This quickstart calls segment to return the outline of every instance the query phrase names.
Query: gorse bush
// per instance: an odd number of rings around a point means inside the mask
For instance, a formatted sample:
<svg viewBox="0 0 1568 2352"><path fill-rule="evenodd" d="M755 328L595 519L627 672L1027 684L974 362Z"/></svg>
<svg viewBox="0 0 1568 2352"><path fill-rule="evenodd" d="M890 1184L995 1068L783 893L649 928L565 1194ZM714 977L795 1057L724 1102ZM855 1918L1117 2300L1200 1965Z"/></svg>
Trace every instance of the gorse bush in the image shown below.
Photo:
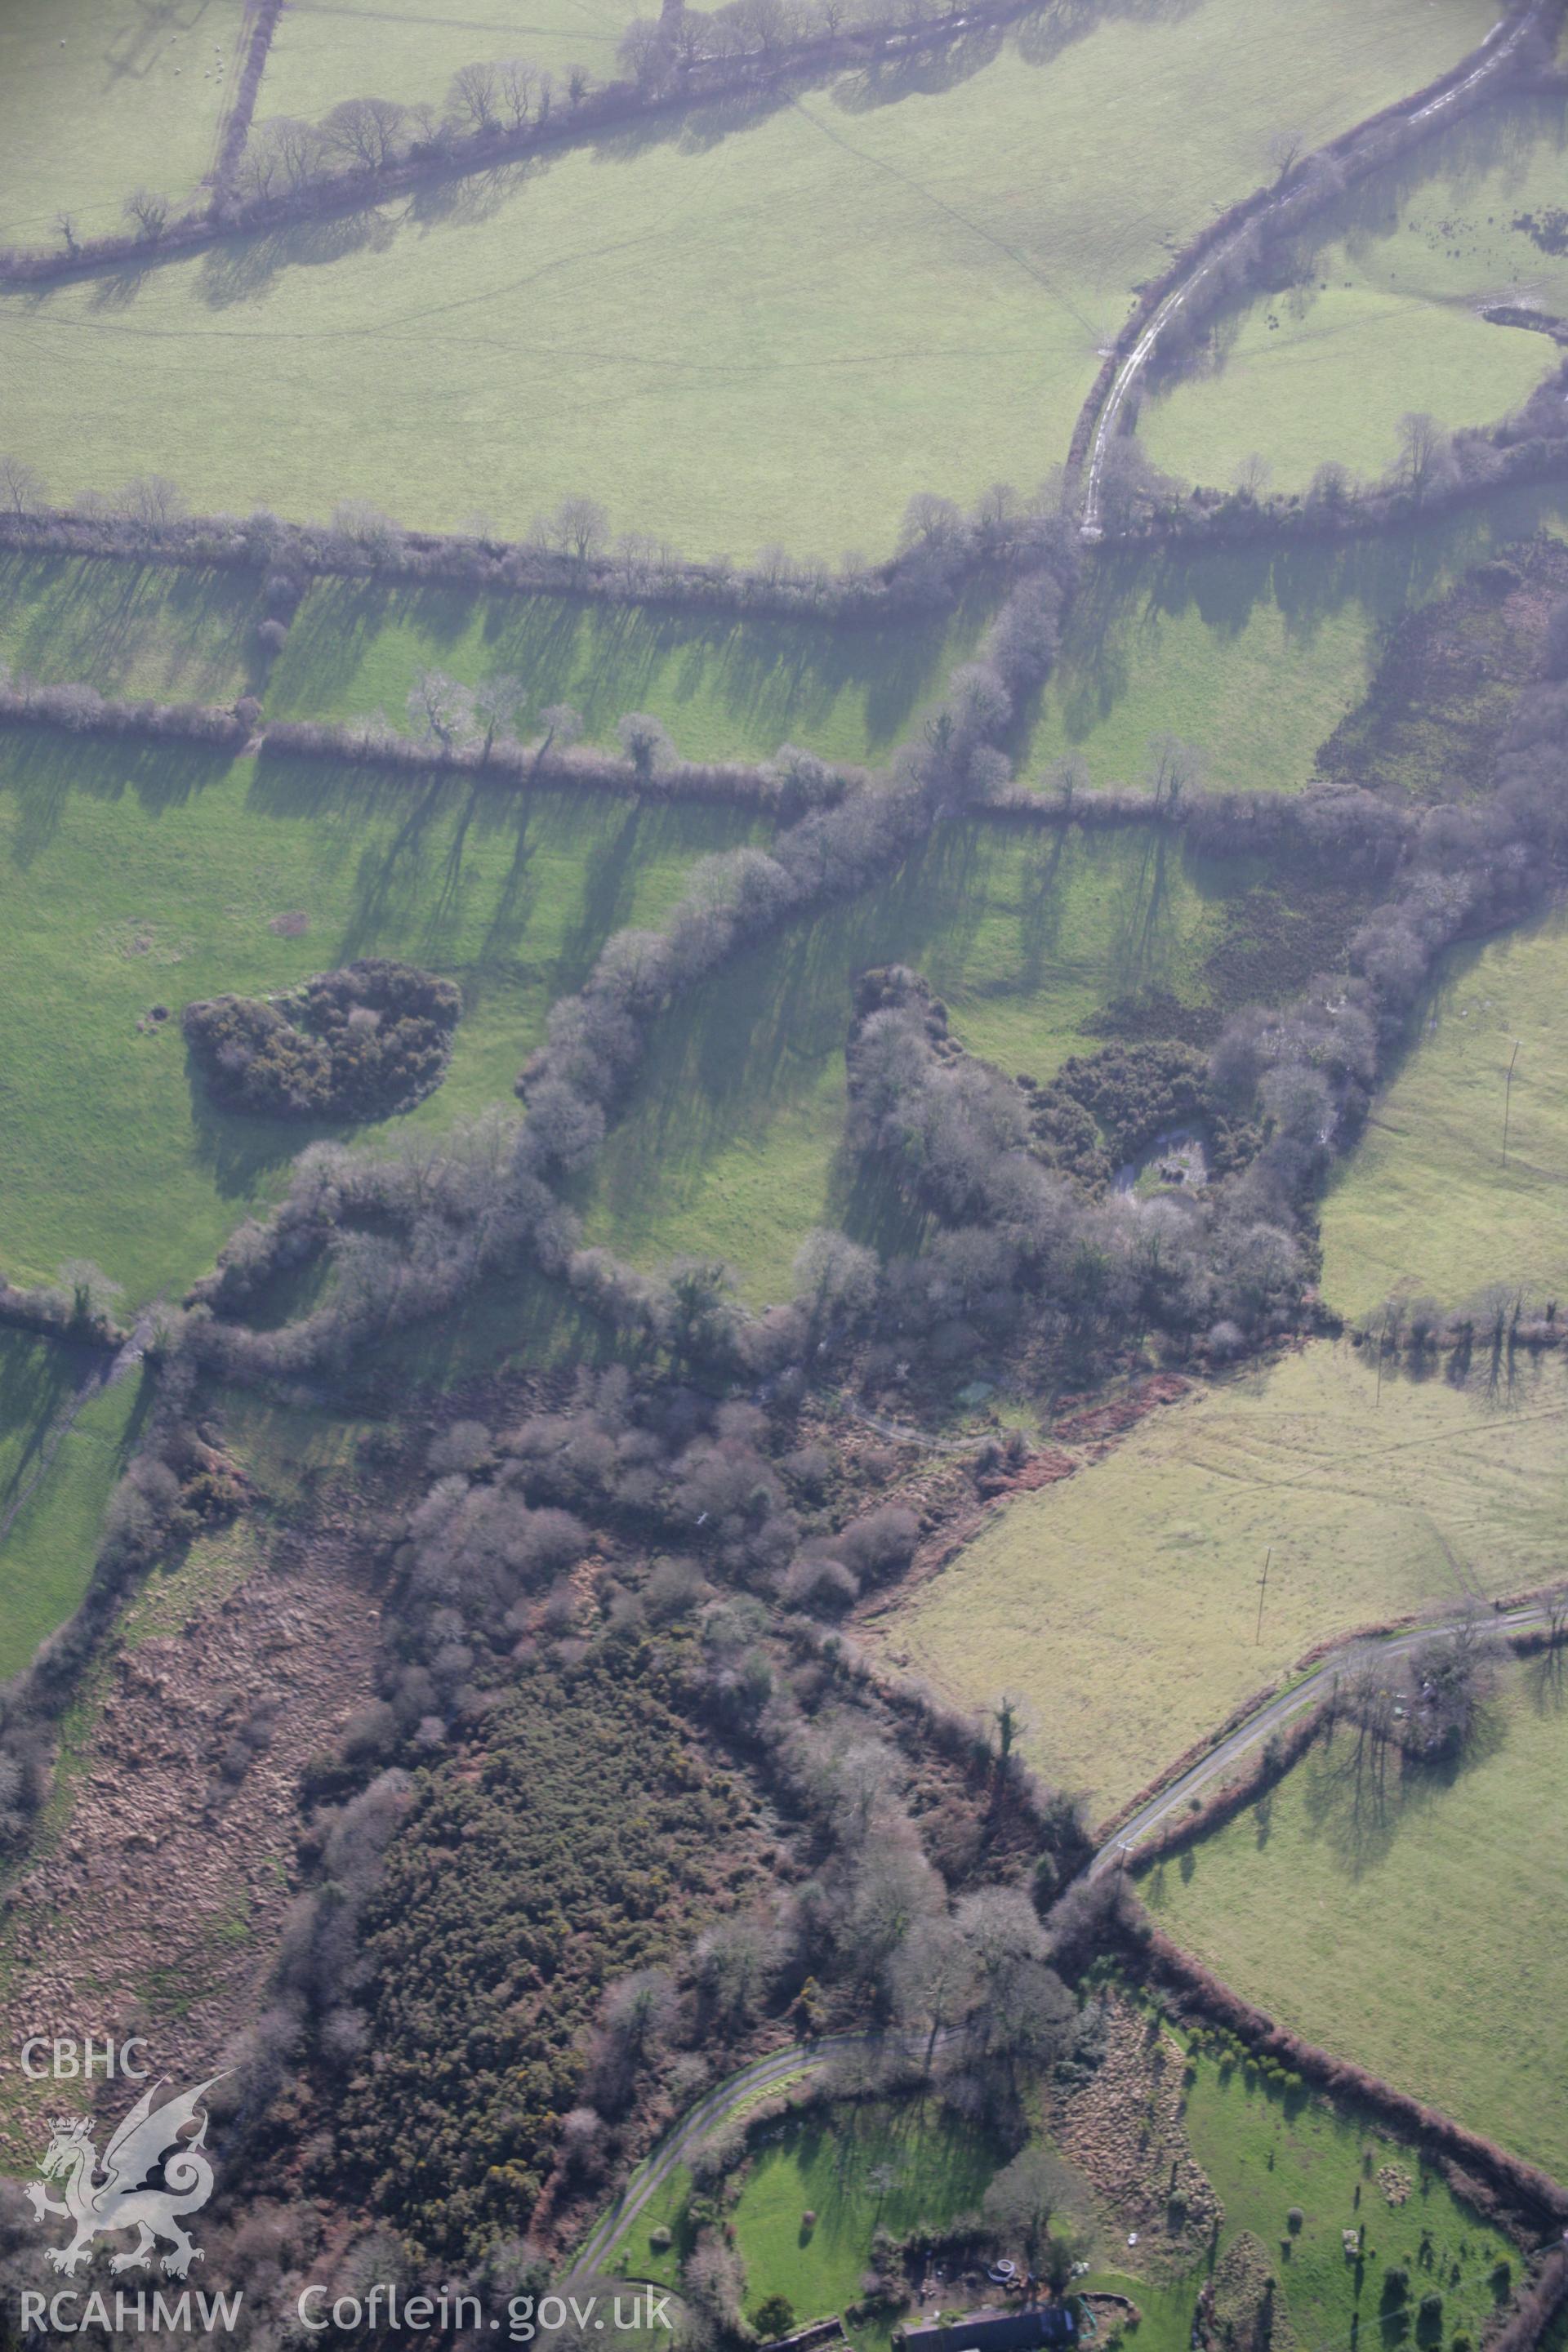
<svg viewBox="0 0 1568 2352"><path fill-rule="evenodd" d="M409 965L383 959L363 959L334 972L316 976L285 996L270 1001L226 996L186 1005L184 1030L208 1089L228 1108L281 1118L377 1117L411 1108L440 1085L449 1058L452 1031L462 1009L456 984Z"/></svg>

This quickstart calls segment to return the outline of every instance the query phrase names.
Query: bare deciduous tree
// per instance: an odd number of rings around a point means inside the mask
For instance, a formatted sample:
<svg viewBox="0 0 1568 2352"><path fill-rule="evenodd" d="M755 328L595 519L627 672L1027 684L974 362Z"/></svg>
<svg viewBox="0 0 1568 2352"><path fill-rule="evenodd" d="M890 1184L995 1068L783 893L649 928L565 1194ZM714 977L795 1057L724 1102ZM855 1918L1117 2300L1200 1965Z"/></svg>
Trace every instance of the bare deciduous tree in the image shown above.
<svg viewBox="0 0 1568 2352"><path fill-rule="evenodd" d="M121 491L118 503L123 514L150 531L158 532L187 516L188 509L178 486L164 476L152 475L134 478Z"/></svg>
<svg viewBox="0 0 1568 2352"><path fill-rule="evenodd" d="M1299 128L1281 127L1271 133L1267 143L1267 152L1278 184L1286 179L1300 160L1307 148L1306 134Z"/></svg>
<svg viewBox="0 0 1568 2352"><path fill-rule="evenodd" d="M1401 417L1397 427L1400 478L1417 502L1451 474L1453 467L1451 437L1427 412L1407 412Z"/></svg>
<svg viewBox="0 0 1568 2352"><path fill-rule="evenodd" d="M452 78L448 91L447 109L452 117L476 133L482 133L495 127L502 100L498 70L493 64L479 60L460 68Z"/></svg>
<svg viewBox="0 0 1568 2352"><path fill-rule="evenodd" d="M161 238L165 229L171 206L167 196L140 186L126 199L122 209L126 218L134 223L141 237L148 243L155 243Z"/></svg>
<svg viewBox="0 0 1568 2352"><path fill-rule="evenodd" d="M1163 733L1149 740L1149 762L1146 773L1155 808L1175 808L1183 798L1200 784L1203 772L1203 757L1194 746L1187 745L1172 734Z"/></svg>
<svg viewBox="0 0 1568 2352"><path fill-rule="evenodd" d="M488 762L498 737L511 739L517 714L527 699L526 688L517 677L503 674L485 680L473 689L472 705L477 719L484 730L480 759Z"/></svg>
<svg viewBox="0 0 1568 2352"><path fill-rule="evenodd" d="M475 731L475 699L472 690L438 669L421 669L407 697L408 713L421 740L436 743L443 751L450 753L472 739Z"/></svg>
<svg viewBox="0 0 1568 2352"><path fill-rule="evenodd" d="M328 112L321 126L321 135L329 152L344 163L351 171L371 173L382 170L396 152L397 137L407 110L393 101L375 98L356 98L342 101Z"/></svg>
<svg viewBox="0 0 1568 2352"><path fill-rule="evenodd" d="M42 476L30 464L13 455L0 454L0 505L19 517L37 510L44 502L46 487Z"/></svg>
<svg viewBox="0 0 1568 2352"><path fill-rule="evenodd" d="M529 120L537 76L535 68L525 59L513 58L500 60L496 67L498 102L508 126L514 131L521 129Z"/></svg>
<svg viewBox="0 0 1568 2352"><path fill-rule="evenodd" d="M1271 462L1260 452L1254 451L1245 457L1236 470L1234 478L1237 489L1248 499L1256 499L1267 487L1272 473Z"/></svg>

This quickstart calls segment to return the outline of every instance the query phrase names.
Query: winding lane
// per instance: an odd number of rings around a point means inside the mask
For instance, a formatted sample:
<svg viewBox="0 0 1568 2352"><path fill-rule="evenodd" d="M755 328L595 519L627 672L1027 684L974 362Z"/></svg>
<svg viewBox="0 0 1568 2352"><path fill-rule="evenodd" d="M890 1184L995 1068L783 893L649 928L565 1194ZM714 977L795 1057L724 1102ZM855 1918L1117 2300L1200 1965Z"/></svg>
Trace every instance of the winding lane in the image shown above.
<svg viewBox="0 0 1568 2352"><path fill-rule="evenodd" d="M1103 536L1100 509L1104 465L1127 401L1146 367L1166 326L1184 307L1194 292L1237 252L1272 207L1265 205L1203 257L1191 272L1166 294L1116 370L1104 398L1089 447L1079 536L1089 541ZM1433 121L1501 71L1523 42L1552 11L1552 0L1531 0L1509 32L1505 16L1454 70L1460 78L1414 110L1391 119L1410 126Z"/></svg>
<svg viewBox="0 0 1568 2352"><path fill-rule="evenodd" d="M1091 1877L1127 1860L1134 1847L1169 1816L1262 1742L1327 1696L1334 1682L1348 1670L1373 1659L1386 1660L1405 1656L1444 1633L1473 1622L1476 1612L1468 1611L1436 1619L1398 1635L1348 1641L1299 1684L1265 1702L1245 1723L1225 1737L1173 1782L1146 1801L1100 1849L1088 1868ZM1505 1634L1546 1625L1549 1612L1534 1603L1498 1613L1488 1621L1491 1631Z"/></svg>

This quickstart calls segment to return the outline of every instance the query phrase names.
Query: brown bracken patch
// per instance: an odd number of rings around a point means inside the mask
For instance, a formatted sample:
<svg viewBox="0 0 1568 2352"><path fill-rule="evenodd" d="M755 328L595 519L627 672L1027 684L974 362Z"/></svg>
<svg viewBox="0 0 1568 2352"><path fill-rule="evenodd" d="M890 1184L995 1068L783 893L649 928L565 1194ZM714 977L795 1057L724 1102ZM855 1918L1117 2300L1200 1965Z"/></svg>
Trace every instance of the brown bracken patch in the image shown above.
<svg viewBox="0 0 1568 2352"><path fill-rule="evenodd" d="M1063 2151L1081 2168L1126 2231L1138 2235L1137 2270L1155 2281L1179 2277L1212 2243L1225 2215L1222 2203L1191 2150L1183 2122L1184 2053L1171 2037L1115 1995L1107 2005L1108 2042L1106 2055L1088 2083L1059 2099L1054 2128Z"/></svg>
<svg viewBox="0 0 1568 2352"><path fill-rule="evenodd" d="M321 1540L282 1564L263 1556L226 1596L200 1602L182 1631L144 1639L109 1664L105 1696L75 1780L69 1814L52 1850L8 1891L5 1920L13 2050L0 2059L7 2138L36 2139L40 2118L61 2106L59 2084L22 2082L15 2052L24 2038L142 2033L158 2073L189 2083L214 2072L265 1981L288 1901L301 1769L370 1696L378 1614L345 1546ZM243 1740L245 1726L266 1728L267 1746Z"/></svg>

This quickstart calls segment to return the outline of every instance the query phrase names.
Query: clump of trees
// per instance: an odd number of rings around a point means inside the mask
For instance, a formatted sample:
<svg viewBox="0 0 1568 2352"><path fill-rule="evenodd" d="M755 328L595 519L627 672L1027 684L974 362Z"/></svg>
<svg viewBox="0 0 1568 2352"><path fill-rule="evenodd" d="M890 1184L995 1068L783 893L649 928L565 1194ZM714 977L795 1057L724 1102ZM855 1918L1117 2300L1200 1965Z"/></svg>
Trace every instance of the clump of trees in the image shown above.
<svg viewBox="0 0 1568 2352"><path fill-rule="evenodd" d="M185 1036L208 1089L228 1108L255 1115L294 1118L374 1118L408 1110L435 1090L444 1077L463 1000L456 983L405 963L372 957L315 978L272 1001L227 996L188 1003L182 1018Z"/></svg>
<svg viewBox="0 0 1568 2352"><path fill-rule="evenodd" d="M1390 1748L1422 1764L1462 1756L1470 1747L1496 1685L1497 1643L1478 1616L1473 1616L1389 1664L1369 1658L1337 1683L1331 1707L1337 1717L1353 1727L1357 1737L1341 1769L1353 1775L1381 1769Z"/></svg>
<svg viewBox="0 0 1568 2352"><path fill-rule="evenodd" d="M1190 1338L1226 1319L1258 1338L1290 1328L1299 1313L1307 1267L1273 1167L1263 1168L1274 1139L1258 1154L1252 1169L1196 1196L1143 1202L1131 1195L1088 1198L1035 1143L1026 1091L959 1049L947 1034L945 1013L919 976L896 966L862 981L849 1045L849 1144L895 1173L944 1229L916 1260L889 1267L880 1317L896 1330L923 1330L949 1361L1014 1331L1024 1316L1074 1353L1102 1353L1155 1326Z"/></svg>
<svg viewBox="0 0 1568 2352"><path fill-rule="evenodd" d="M1090 1189L1104 1189L1118 1167L1136 1159L1162 1131L1182 1122L1198 1122L1205 1132L1211 1172L1220 1178L1244 1166L1262 1140L1255 1129L1233 1119L1215 1092L1206 1056L1176 1040L1116 1043L1089 1056L1070 1055L1047 1085L1019 1079L1027 1095L1030 1129L1039 1156Z"/></svg>

